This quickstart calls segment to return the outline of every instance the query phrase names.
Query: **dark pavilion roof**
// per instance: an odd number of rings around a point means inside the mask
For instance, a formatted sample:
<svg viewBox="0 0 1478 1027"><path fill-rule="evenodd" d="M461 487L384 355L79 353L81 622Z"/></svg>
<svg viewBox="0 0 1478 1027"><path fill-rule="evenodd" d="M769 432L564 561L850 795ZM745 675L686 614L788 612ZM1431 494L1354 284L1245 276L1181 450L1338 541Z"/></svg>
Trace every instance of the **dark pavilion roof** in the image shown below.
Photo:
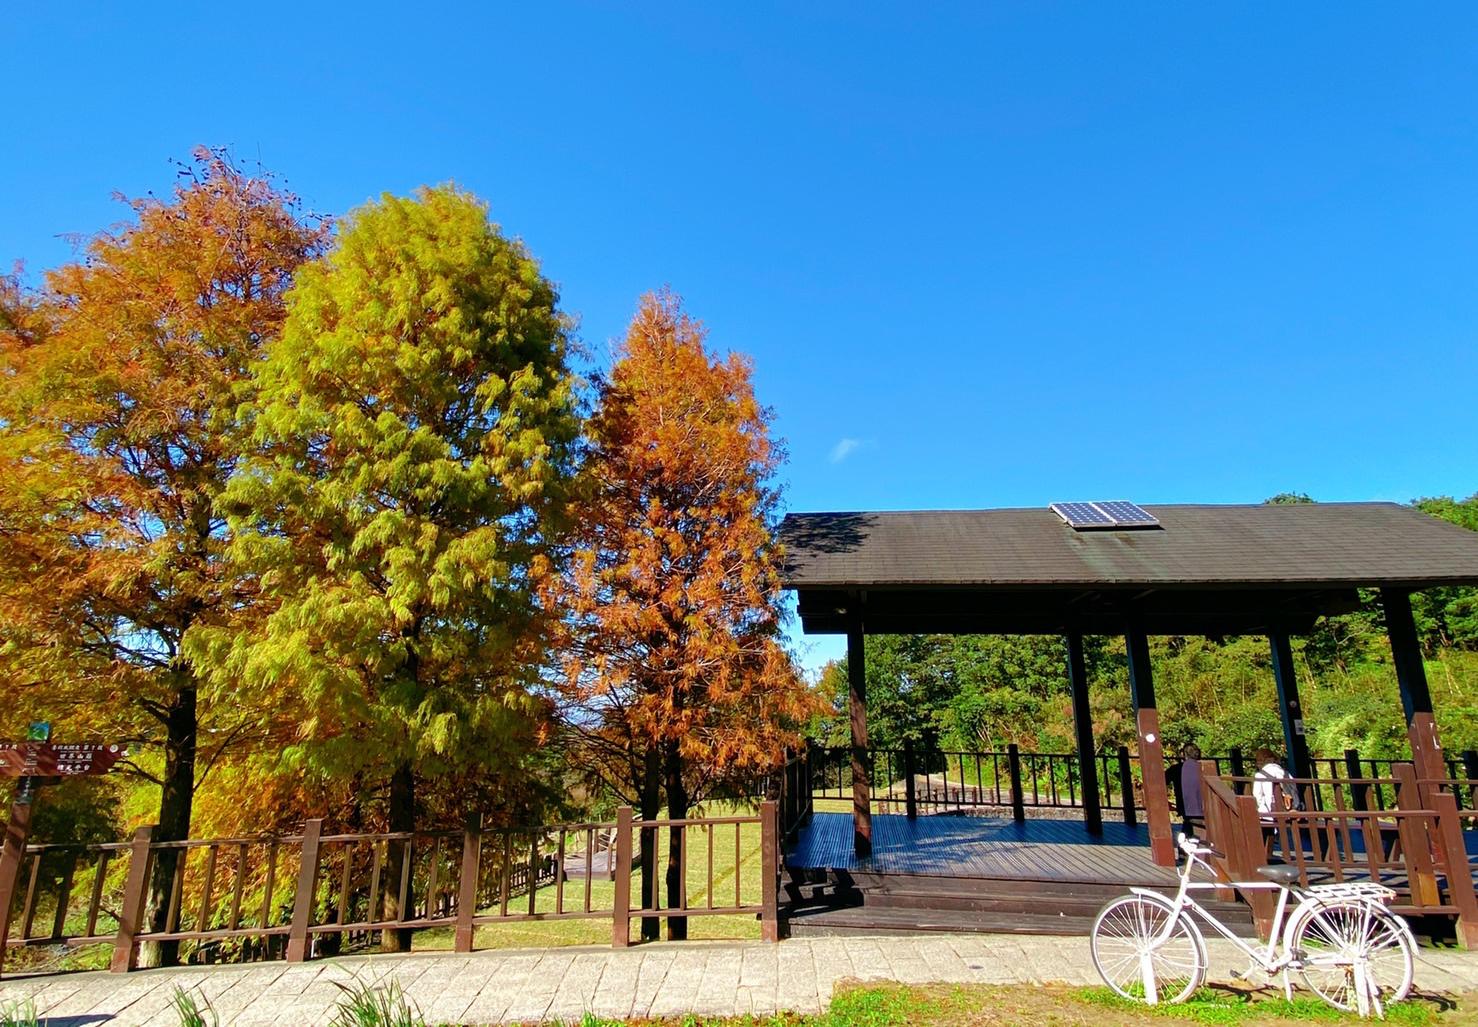
<svg viewBox="0 0 1478 1027"><path fill-rule="evenodd" d="M797 591L805 631L845 631L848 610L861 606L867 631L1118 631L1132 621L1154 633L1231 633L1268 630L1307 631L1317 616L1354 608L1357 587L1425 588L1445 584L1478 584L1478 534L1394 503L1324 503L1281 505L1171 505L1146 507L1161 523L1158 529L1076 531L1049 509L790 514L779 531L785 550L784 584Z"/></svg>

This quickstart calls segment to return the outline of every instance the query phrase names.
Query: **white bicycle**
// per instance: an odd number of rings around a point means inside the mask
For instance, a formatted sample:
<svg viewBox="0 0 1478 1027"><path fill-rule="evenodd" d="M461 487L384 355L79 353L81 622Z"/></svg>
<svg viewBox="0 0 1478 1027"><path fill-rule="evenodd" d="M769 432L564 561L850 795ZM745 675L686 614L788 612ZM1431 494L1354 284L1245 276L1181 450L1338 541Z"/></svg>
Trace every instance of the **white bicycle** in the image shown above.
<svg viewBox="0 0 1478 1027"><path fill-rule="evenodd" d="M1263 866L1256 871L1263 880L1231 883L1239 891L1275 889L1280 893L1267 944L1249 945L1188 894L1227 887L1213 881L1192 881L1193 868L1218 852L1181 834L1177 841L1186 858L1175 897L1140 888L1107 904L1099 913L1092 928L1091 945L1094 964L1106 984L1119 996L1152 1005L1185 1001L1203 984L1208 967L1205 940L1192 911L1247 955L1253 967L1268 975L1281 974L1285 996L1292 998L1291 972L1298 972L1311 990L1337 1009L1384 1018L1384 1004L1407 997L1413 982L1415 941L1407 924L1386 906L1396 893L1375 883L1343 883L1296 889L1297 866ZM1290 896L1297 902L1289 914Z"/></svg>

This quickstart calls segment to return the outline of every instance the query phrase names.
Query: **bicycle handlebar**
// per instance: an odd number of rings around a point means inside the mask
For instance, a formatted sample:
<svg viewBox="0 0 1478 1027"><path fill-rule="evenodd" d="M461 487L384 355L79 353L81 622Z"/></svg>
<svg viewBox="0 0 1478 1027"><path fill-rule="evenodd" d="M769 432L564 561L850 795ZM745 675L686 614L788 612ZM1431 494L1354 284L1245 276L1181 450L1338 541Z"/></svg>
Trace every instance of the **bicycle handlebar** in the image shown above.
<svg viewBox="0 0 1478 1027"><path fill-rule="evenodd" d="M1202 857L1226 858L1223 853L1207 845L1202 844L1195 838L1180 832L1177 837L1179 848L1188 855Z"/></svg>

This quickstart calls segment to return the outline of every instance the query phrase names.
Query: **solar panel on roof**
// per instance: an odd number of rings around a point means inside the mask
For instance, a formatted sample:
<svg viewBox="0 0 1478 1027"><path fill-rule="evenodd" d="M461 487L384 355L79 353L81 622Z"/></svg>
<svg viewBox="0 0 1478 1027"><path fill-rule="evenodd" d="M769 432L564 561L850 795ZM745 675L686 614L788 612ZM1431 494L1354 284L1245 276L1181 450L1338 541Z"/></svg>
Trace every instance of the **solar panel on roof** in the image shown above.
<svg viewBox="0 0 1478 1027"><path fill-rule="evenodd" d="M1115 501L1098 501L1092 504L1113 519L1117 526L1126 528L1147 527L1155 527L1159 525L1158 520L1137 504L1122 500Z"/></svg>
<svg viewBox="0 0 1478 1027"><path fill-rule="evenodd" d="M1110 528L1114 526L1113 518L1094 504L1087 502L1052 503L1050 509L1057 514L1070 526L1076 529L1091 528Z"/></svg>
<svg viewBox="0 0 1478 1027"><path fill-rule="evenodd" d="M1106 501L1054 503L1049 507L1068 525L1077 530L1135 529L1160 527L1158 519L1136 504L1127 500Z"/></svg>

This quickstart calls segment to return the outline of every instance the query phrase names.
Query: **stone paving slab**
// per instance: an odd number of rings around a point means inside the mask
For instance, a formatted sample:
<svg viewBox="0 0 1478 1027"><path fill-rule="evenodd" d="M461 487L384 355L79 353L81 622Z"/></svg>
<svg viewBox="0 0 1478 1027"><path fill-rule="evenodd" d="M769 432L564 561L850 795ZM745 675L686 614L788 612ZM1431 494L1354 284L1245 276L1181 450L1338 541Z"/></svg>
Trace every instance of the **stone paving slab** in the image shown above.
<svg viewBox="0 0 1478 1027"><path fill-rule="evenodd" d="M222 1027L310 1027L330 1022L343 984L396 982L430 1024L536 1023L557 1019L576 1023L587 1010L606 1017L765 1014L781 1011L818 1012L826 1007L838 982L850 980L912 983L1098 983L1085 938L942 934L923 937L801 938L773 945L757 942L654 943L624 950L593 947L337 958L301 964L195 967L115 975L102 972L13 978L0 981L0 1004L30 998L49 1027L177 1027L170 1000L176 986L208 999ZM1478 992L1478 953L1423 949L1417 966L1416 983L1425 992ZM1226 981L1247 962L1228 942L1209 942L1213 980Z"/></svg>

